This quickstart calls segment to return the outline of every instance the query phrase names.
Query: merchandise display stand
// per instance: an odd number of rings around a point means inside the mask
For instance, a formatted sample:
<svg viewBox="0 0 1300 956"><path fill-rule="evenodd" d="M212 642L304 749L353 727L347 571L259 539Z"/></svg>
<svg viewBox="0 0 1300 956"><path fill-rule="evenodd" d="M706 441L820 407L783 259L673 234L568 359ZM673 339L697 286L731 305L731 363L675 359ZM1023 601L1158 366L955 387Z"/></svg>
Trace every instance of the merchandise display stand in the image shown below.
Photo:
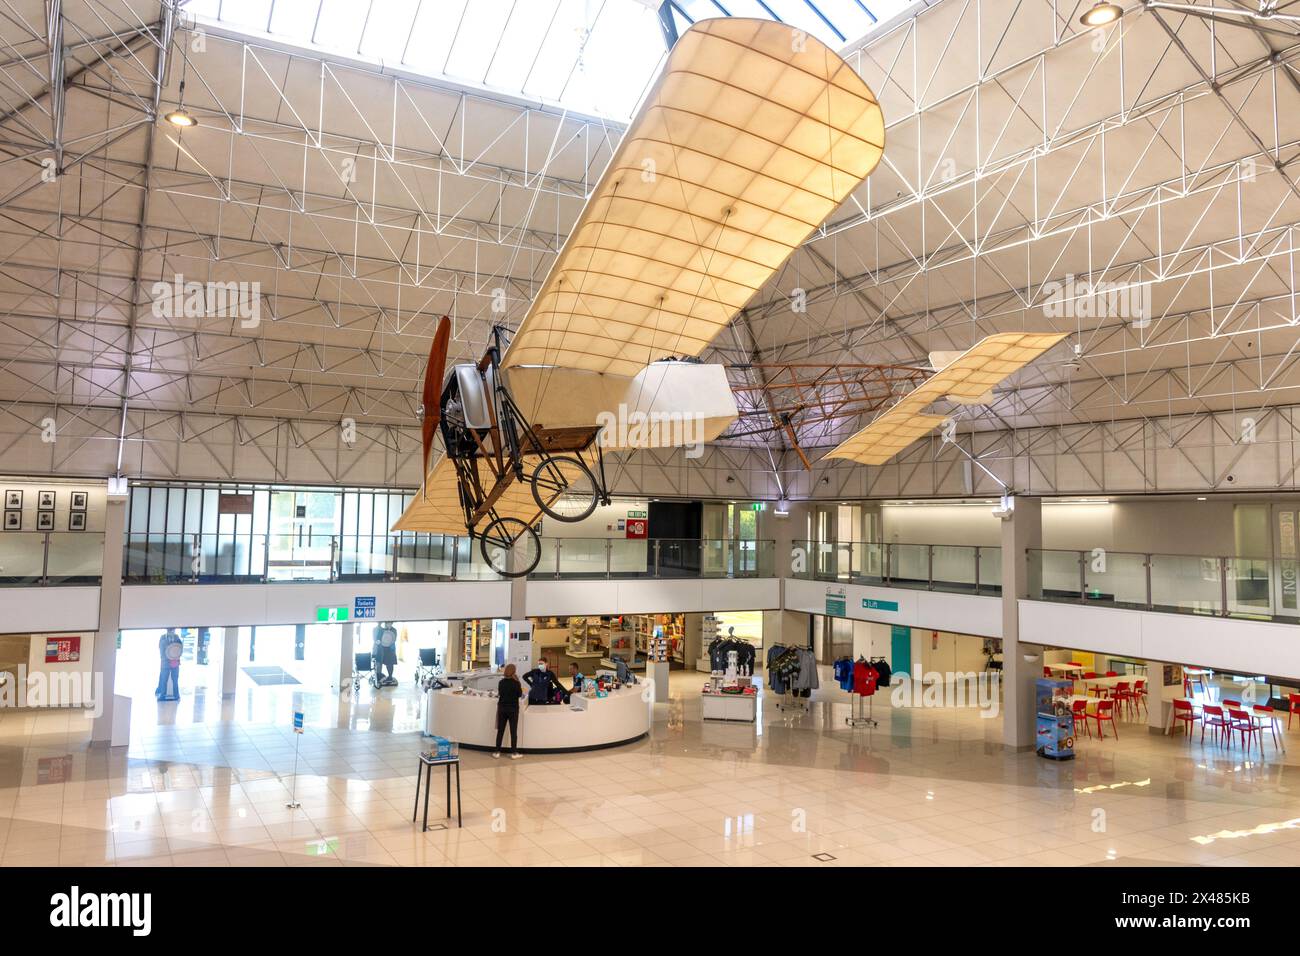
<svg viewBox="0 0 1300 956"><path fill-rule="evenodd" d="M858 694L852 694L854 699L851 704L851 714L846 719L846 723L851 727L856 727L863 724L873 727L878 727L878 721L872 716L874 708L874 695L865 696ZM868 702L865 714L863 710L861 703L864 699Z"/></svg>
<svg viewBox="0 0 1300 956"><path fill-rule="evenodd" d="M749 677L754 690L753 694L737 693L706 692L701 694L701 715L703 720L712 720L755 723L758 719L760 711L760 698L763 691L761 678Z"/></svg>
<svg viewBox="0 0 1300 956"><path fill-rule="evenodd" d="M781 697L777 704L778 709L784 711L796 710L802 713L808 712L810 708L810 699L796 697L792 690L787 690Z"/></svg>

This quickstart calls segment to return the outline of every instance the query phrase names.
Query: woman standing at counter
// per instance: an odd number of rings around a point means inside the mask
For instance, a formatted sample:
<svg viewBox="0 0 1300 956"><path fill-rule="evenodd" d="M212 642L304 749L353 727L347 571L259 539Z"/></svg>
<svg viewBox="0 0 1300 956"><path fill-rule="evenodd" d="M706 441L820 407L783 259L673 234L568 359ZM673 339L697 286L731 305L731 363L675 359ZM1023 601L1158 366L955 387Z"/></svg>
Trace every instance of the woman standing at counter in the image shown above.
<svg viewBox="0 0 1300 956"><path fill-rule="evenodd" d="M501 757L501 747L505 729L509 726L511 747L509 757L516 760L521 756L517 748L517 740L519 713L519 701L523 694L523 687L517 675L517 669L514 663L508 663L498 684L496 722L496 748L492 755L495 759Z"/></svg>

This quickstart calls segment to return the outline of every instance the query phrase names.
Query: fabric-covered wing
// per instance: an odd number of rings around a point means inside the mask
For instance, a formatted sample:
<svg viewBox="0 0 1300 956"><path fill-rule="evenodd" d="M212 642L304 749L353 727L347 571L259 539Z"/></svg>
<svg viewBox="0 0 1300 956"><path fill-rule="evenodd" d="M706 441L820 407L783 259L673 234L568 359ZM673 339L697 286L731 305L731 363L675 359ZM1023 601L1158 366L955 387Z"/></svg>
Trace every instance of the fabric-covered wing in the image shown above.
<svg viewBox="0 0 1300 956"><path fill-rule="evenodd" d="M393 525L391 530L453 535L464 535L466 531L464 515L460 503L457 475L453 463L442 455L436 453L423 484L401 516ZM539 509L532 497L528 481L511 483L496 505L498 515L530 522L538 515ZM492 478L486 467L480 464L480 480L486 489L492 486ZM525 473L529 475L536 466L536 457L525 457ZM482 531L486 521L477 530Z"/></svg>
<svg viewBox="0 0 1300 956"><path fill-rule="evenodd" d="M814 38L779 22L721 17L698 22L678 40L661 75L632 122L505 355L505 365L549 365L633 376L650 362L668 356L696 356L878 164L884 145L884 119L872 91L842 59Z"/></svg>
<svg viewBox="0 0 1300 956"><path fill-rule="evenodd" d="M995 386L1065 338L1068 333L1001 333L986 337L909 394L887 411L824 457L847 459L869 465L883 464L944 421L946 416L927 414L923 410L943 397L962 404L970 404L986 394Z"/></svg>

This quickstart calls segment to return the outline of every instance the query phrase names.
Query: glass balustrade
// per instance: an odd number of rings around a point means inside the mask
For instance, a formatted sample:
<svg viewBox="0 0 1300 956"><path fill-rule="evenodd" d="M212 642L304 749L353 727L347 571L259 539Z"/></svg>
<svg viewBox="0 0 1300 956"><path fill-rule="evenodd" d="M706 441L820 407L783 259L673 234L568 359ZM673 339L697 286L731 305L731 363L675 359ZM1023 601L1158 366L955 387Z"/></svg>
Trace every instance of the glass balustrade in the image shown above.
<svg viewBox="0 0 1300 956"><path fill-rule="evenodd" d="M1280 562L1269 558L1180 555L1108 551L1104 549L1077 551L1031 549L1027 554L1030 581L1029 596L1034 599L1180 613L1296 622L1297 614L1281 592Z"/></svg>

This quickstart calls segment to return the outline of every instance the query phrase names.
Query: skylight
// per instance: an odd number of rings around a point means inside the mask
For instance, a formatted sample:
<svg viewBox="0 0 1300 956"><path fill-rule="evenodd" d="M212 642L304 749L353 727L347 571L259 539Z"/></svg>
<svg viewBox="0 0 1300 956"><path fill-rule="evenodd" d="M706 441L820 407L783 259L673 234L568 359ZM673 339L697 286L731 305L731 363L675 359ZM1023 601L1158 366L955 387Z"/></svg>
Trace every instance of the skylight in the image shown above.
<svg viewBox="0 0 1300 956"><path fill-rule="evenodd" d="M694 20L727 15L774 19L797 26L836 49L865 35L876 21L905 7L907 0L650 0L189 0L184 8L197 19L255 37L265 37L323 53L332 53L563 107L575 112L626 122L666 57L664 17L680 35Z"/></svg>

